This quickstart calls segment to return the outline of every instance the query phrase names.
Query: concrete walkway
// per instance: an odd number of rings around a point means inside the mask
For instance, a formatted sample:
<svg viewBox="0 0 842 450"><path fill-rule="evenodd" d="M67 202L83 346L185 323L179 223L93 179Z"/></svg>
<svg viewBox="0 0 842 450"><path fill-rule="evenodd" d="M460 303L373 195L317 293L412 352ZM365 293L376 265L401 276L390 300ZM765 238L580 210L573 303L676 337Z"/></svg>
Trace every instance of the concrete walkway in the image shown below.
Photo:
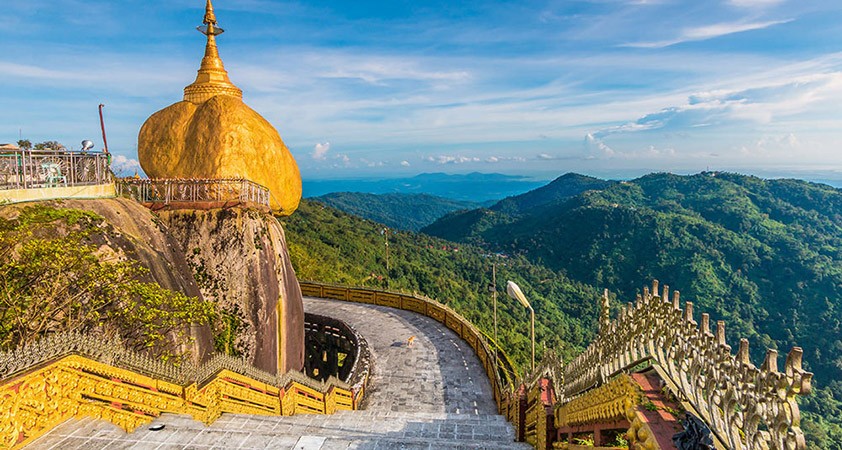
<svg viewBox="0 0 842 450"><path fill-rule="evenodd" d="M305 311L338 318L353 326L368 341L373 361L373 373L363 411L343 411L331 416L301 415L286 417L226 414L208 427L187 417L167 414L132 434L127 434L109 423L93 419L70 420L29 445L33 449L269 449L359 449L532 448L525 444L513 442L514 430L496 410L490 384L479 361L468 344L436 320L410 312L386 307L329 300L305 298ZM162 431L150 431L150 425L165 424ZM411 347L406 345L410 336L416 336Z"/></svg>

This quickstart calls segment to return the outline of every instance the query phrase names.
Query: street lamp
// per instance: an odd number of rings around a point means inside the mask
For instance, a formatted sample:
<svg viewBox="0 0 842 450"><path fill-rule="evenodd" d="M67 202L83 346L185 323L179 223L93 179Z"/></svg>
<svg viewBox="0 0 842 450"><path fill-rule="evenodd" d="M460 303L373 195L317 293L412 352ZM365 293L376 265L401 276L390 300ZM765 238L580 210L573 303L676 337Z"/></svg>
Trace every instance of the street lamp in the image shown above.
<svg viewBox="0 0 842 450"><path fill-rule="evenodd" d="M519 286L511 281L507 281L507 294L512 298L519 302L531 312L531 342L532 358L531 365L533 372L535 367L535 340L534 323L535 321L534 310L529 303Z"/></svg>
<svg viewBox="0 0 842 450"><path fill-rule="evenodd" d="M496 263L492 262L492 283L488 287L492 297L493 302L494 320L494 358L495 376L499 376L499 371L497 370L498 358L498 349L499 345L498 336L497 307L496 271Z"/></svg>

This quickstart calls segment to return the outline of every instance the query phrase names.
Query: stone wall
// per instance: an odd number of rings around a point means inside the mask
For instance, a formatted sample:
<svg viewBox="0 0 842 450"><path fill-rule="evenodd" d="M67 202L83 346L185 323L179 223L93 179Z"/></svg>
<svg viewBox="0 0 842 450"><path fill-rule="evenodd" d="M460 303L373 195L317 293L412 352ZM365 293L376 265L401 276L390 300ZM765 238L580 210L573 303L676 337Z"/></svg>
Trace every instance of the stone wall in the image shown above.
<svg viewBox="0 0 842 450"><path fill-rule="evenodd" d="M242 326L237 333L234 349L245 357L253 366L271 373L284 373L290 370L302 370L304 360L304 316L301 292L291 264L283 228L272 215L251 209L231 208L207 210L174 210L160 211L159 216L179 243L206 299L216 302L220 309L236 316Z"/></svg>

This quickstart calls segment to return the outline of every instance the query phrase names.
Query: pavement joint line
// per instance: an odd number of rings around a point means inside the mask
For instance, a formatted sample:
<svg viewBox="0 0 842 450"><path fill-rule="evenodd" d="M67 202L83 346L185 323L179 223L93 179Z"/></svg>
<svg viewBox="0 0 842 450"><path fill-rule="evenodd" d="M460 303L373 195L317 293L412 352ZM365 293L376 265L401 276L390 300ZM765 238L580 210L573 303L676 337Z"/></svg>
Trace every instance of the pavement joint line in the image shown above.
<svg viewBox="0 0 842 450"><path fill-rule="evenodd" d="M49 449L50 450L57 448L59 448L58 445L70 438L76 433L80 431L83 427L79 427L74 430L70 434L65 436L64 439L61 440L52 445ZM39 440L46 436L46 434L39 437ZM66 421L62 423L67 423L67 421Z"/></svg>

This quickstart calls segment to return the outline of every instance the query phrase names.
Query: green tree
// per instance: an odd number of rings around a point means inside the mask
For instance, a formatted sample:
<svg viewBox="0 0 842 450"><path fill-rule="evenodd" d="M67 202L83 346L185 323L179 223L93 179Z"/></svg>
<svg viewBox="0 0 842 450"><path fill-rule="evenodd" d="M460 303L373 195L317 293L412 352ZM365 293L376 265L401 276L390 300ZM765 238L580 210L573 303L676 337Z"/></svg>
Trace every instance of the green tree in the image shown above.
<svg viewBox="0 0 842 450"><path fill-rule="evenodd" d="M172 343L185 341L191 324L208 324L215 316L212 304L165 289L156 283L144 282L139 279L148 271L135 261L111 257L91 244L87 238L100 231L96 225L104 220L92 212L36 206L24 208L16 219L0 219L0 350L8 351L20 345L30 343L47 333L75 330L109 336L118 336L135 350L148 352L165 360L179 361L183 356Z"/></svg>
<svg viewBox="0 0 842 450"><path fill-rule="evenodd" d="M66 148L65 146L56 141L45 141L43 142L37 143L34 145L34 149L39 150L51 149L54 150L65 150Z"/></svg>
<svg viewBox="0 0 842 450"><path fill-rule="evenodd" d="M21 148L27 150L31 149L32 148L32 144L30 140L24 139L22 139L17 141L17 145Z"/></svg>

